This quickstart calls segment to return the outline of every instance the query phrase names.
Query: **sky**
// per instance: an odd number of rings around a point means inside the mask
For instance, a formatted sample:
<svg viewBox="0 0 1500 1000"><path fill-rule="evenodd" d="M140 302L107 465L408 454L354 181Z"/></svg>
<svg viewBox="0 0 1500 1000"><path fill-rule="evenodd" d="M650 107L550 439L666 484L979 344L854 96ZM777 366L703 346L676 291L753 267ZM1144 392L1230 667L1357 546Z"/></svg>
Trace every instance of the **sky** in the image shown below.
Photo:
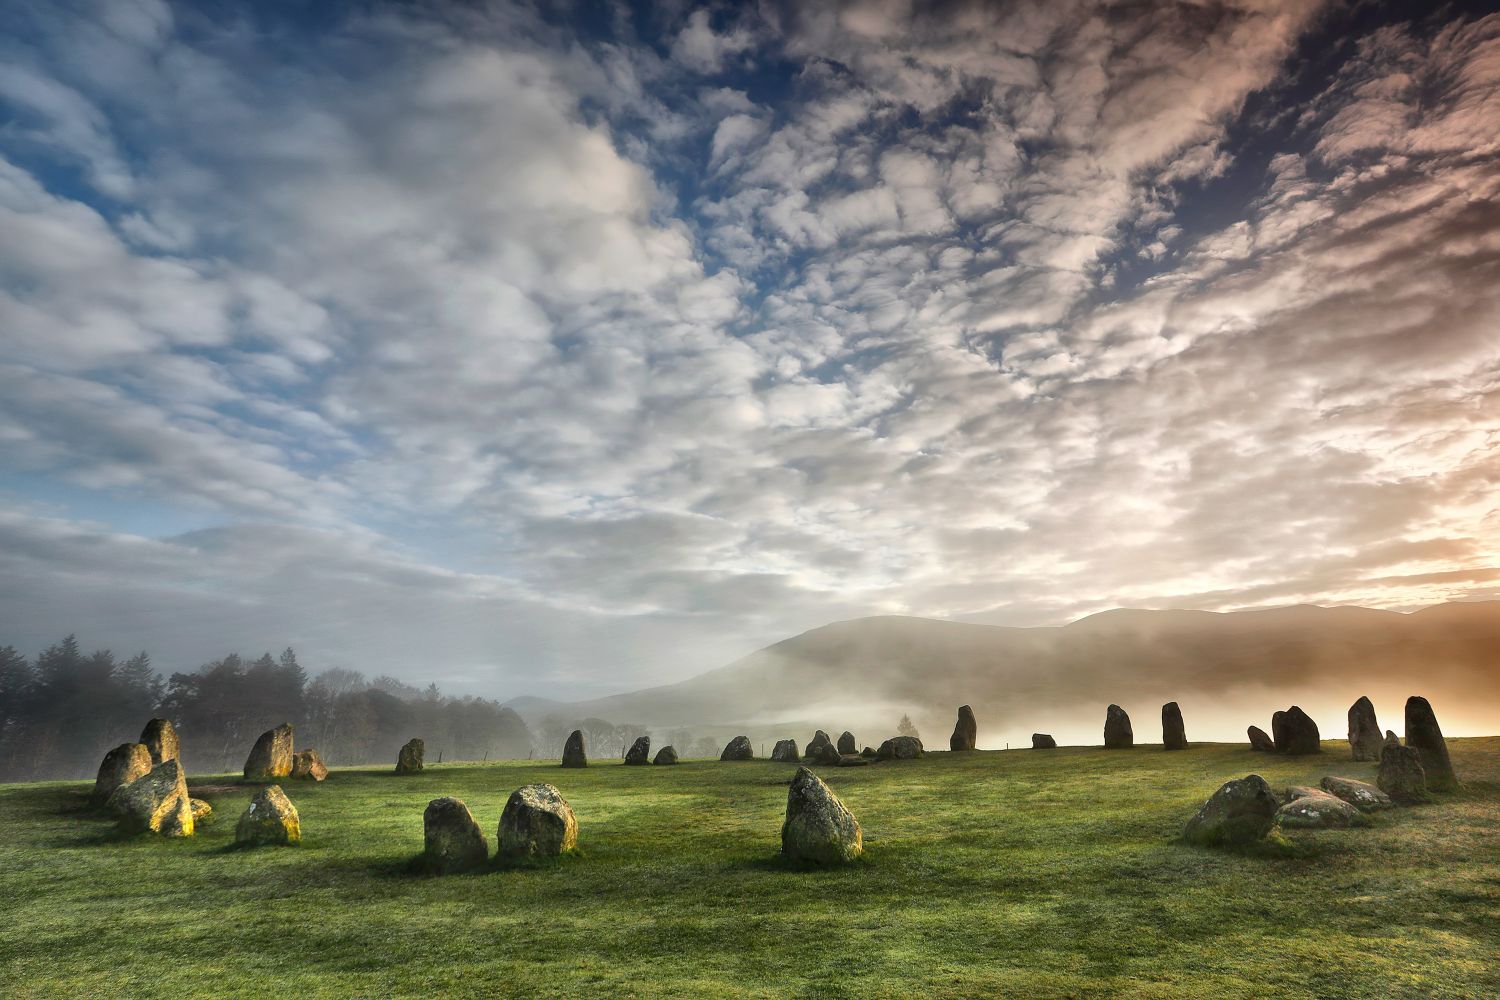
<svg viewBox="0 0 1500 1000"><path fill-rule="evenodd" d="M1242 608L1307 602L1407 609L1500 593L1500 16L1475 5L1240 0L1140 3L381 3L0 0L0 522L0 640L31 653L73 631L87 648L148 649L165 671L292 644L310 670L347 666L467 693L581 698L685 678L807 628L866 614L901 614L1015 625L1055 625L1110 607Z"/></svg>

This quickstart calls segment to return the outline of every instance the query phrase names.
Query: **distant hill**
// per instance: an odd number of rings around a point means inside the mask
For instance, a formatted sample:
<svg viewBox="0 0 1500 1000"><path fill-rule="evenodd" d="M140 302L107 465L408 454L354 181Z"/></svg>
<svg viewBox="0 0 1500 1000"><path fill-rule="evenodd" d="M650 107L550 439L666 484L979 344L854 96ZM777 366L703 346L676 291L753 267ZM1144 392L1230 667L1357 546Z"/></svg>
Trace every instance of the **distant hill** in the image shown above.
<svg viewBox="0 0 1500 1000"><path fill-rule="evenodd" d="M1446 729L1471 734L1500 732L1500 602L1442 604L1409 614L1355 607L1302 606L1233 612L1112 610L1059 627L1015 628L893 616L854 619L810 630L684 682L572 704L525 697L509 704L529 719L598 717L618 722L722 732L745 731L758 740L789 733L804 741L814 725L835 732L848 726L870 744L892 733L900 714L910 713L930 746L945 748L956 705L970 703L979 717L981 746L1019 745L1035 730L1051 732L1066 742L1096 743L1106 704L1116 701L1132 713L1138 742L1159 742L1159 709L1166 700L1181 702L1191 739L1241 739L1249 722L1269 728L1269 712L1296 702L1315 715L1326 738L1343 737L1347 705L1363 693L1375 698L1383 725L1400 730L1404 697L1419 692L1432 700Z"/></svg>

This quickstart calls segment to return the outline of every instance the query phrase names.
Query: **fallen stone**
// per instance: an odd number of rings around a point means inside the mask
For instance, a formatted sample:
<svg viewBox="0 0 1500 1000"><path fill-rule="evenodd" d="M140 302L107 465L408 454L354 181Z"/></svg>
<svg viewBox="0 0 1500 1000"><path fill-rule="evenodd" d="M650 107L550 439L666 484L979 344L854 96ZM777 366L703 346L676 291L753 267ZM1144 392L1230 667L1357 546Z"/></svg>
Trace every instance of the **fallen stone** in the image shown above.
<svg viewBox="0 0 1500 1000"><path fill-rule="evenodd" d="M210 804L204 800L196 798L190 798L189 801L191 813L194 821L195 827L200 825L210 817L212 813L212 808Z"/></svg>
<svg viewBox="0 0 1500 1000"><path fill-rule="evenodd" d="M923 755L924 749L919 738L908 736L897 736L883 742L877 753L877 758L882 760L901 759L915 759Z"/></svg>
<svg viewBox="0 0 1500 1000"><path fill-rule="evenodd" d="M1394 804L1389 796L1374 785L1353 779L1334 776L1325 776L1320 783L1321 787L1329 793L1349 803L1364 812L1380 811L1391 808Z"/></svg>
<svg viewBox="0 0 1500 1000"><path fill-rule="evenodd" d="M800 767L789 787L787 810L781 833L783 855L794 860L823 865L836 865L850 862L862 855L862 832L859 824L850 811L822 780L805 767Z"/></svg>
<svg viewBox="0 0 1500 1000"><path fill-rule="evenodd" d="M860 751L860 756L870 759L874 759L878 757L878 751L874 748L866 746Z"/></svg>
<svg viewBox="0 0 1500 1000"><path fill-rule="evenodd" d="M315 749L311 748L294 753L291 773L291 777L295 779L304 779L320 782L326 779L328 775L328 769Z"/></svg>
<svg viewBox="0 0 1500 1000"><path fill-rule="evenodd" d="M868 766L874 762L871 759L858 754L839 755L835 766L842 767Z"/></svg>
<svg viewBox="0 0 1500 1000"><path fill-rule="evenodd" d="M742 761L754 759L753 748L748 738L742 735L732 738L722 751L720 761Z"/></svg>
<svg viewBox="0 0 1500 1000"><path fill-rule="evenodd" d="M1133 747L1133 731L1128 714L1118 705L1112 704L1108 706L1104 732L1104 746L1108 749L1118 749Z"/></svg>
<svg viewBox="0 0 1500 1000"><path fill-rule="evenodd" d="M679 761L678 755L673 746L668 745L661 748L657 753L653 761L653 765L676 765Z"/></svg>
<svg viewBox="0 0 1500 1000"><path fill-rule="evenodd" d="M574 730L566 740L562 755L561 766L565 768L583 768L587 766L587 759L585 751L583 735L580 730Z"/></svg>
<svg viewBox="0 0 1500 1000"><path fill-rule="evenodd" d="M1426 778L1427 791L1443 792L1457 790L1458 783L1444 738L1429 702L1423 697L1414 696L1407 699L1405 710L1405 745L1419 753Z"/></svg>
<svg viewBox="0 0 1500 1000"><path fill-rule="evenodd" d="M1387 794L1394 802L1405 805L1417 804L1430 801L1421 755L1413 748L1396 744L1388 744L1383 748L1376 783L1379 789Z"/></svg>
<svg viewBox="0 0 1500 1000"><path fill-rule="evenodd" d="M976 748L977 732L977 722L970 705L964 705L959 708L956 724L950 739L950 752L963 752L972 751Z"/></svg>
<svg viewBox="0 0 1500 1000"><path fill-rule="evenodd" d="M556 856L575 848L577 841L577 824L573 811L556 787L543 783L523 786L512 793L503 810L498 829L499 855L508 858Z"/></svg>
<svg viewBox="0 0 1500 1000"><path fill-rule="evenodd" d="M398 754L398 760L395 767L395 774L412 774L421 772L424 768L425 744L421 738L413 738L403 745Z"/></svg>
<svg viewBox="0 0 1500 1000"><path fill-rule="evenodd" d="M159 718L154 718L149 720L142 732L139 742L145 745L150 753L153 767L169 759L180 759L180 740L170 720Z"/></svg>
<svg viewBox="0 0 1500 1000"><path fill-rule="evenodd" d="M235 843L244 846L277 846L299 844L301 839L300 818L296 808L285 795L279 785L270 785L257 792L238 821L235 834Z"/></svg>
<svg viewBox="0 0 1500 1000"><path fill-rule="evenodd" d="M1316 723L1297 706L1293 706L1282 714L1281 734L1275 737L1277 752L1288 755L1307 755L1321 752L1320 735Z"/></svg>
<svg viewBox="0 0 1500 1000"><path fill-rule="evenodd" d="M1251 725L1246 729L1252 751L1275 753L1276 746L1271 736L1257 726Z"/></svg>
<svg viewBox="0 0 1500 1000"><path fill-rule="evenodd" d="M1351 747L1352 759L1356 761L1378 761L1383 744L1383 738L1377 721L1373 704L1368 697L1362 696L1348 709L1348 740Z"/></svg>
<svg viewBox="0 0 1500 1000"><path fill-rule="evenodd" d="M1289 801L1279 807L1276 816L1282 828L1345 828L1365 822L1359 810L1351 804L1320 789L1306 786L1297 786L1288 789Z"/></svg>
<svg viewBox="0 0 1500 1000"><path fill-rule="evenodd" d="M441 874L475 869L485 864L488 859L488 844L483 832L465 803L458 798L444 797L431 800L424 812L424 857L430 867Z"/></svg>
<svg viewBox="0 0 1500 1000"><path fill-rule="evenodd" d="M289 723L285 723L263 733L257 740L244 765L243 776L247 781L267 781L290 776L293 756L293 726Z"/></svg>
<svg viewBox="0 0 1500 1000"><path fill-rule="evenodd" d="M819 759L824 752L825 748L835 749L831 740L827 733L821 730L817 730L814 737L807 745L803 753L804 757L811 759Z"/></svg>
<svg viewBox="0 0 1500 1000"><path fill-rule="evenodd" d="M842 733L837 742L837 749L841 755L846 755L857 754L859 749L854 736L851 732L846 731Z"/></svg>
<svg viewBox="0 0 1500 1000"><path fill-rule="evenodd" d="M1207 799L1184 829L1183 836L1188 842L1206 846L1238 845L1260 840L1272 829L1280 803L1262 776L1252 774L1225 783Z"/></svg>
<svg viewBox="0 0 1500 1000"><path fill-rule="evenodd" d="M771 756L771 760L777 762L799 763L801 758L795 740L785 739L775 742Z"/></svg>
<svg viewBox="0 0 1500 1000"><path fill-rule="evenodd" d="M180 761L172 759L155 766L146 774L115 789L107 801L108 808L117 816L121 830L127 833L153 832L172 837L191 836L195 829L191 803Z"/></svg>
<svg viewBox="0 0 1500 1000"><path fill-rule="evenodd" d="M99 806L106 804L115 790L144 776L152 770L153 764L148 748L143 743L126 743L118 746L106 753L97 773L96 782L90 797L91 804Z"/></svg>
<svg viewBox="0 0 1500 1000"><path fill-rule="evenodd" d="M1179 750L1187 748L1184 723L1179 705L1175 701L1164 704L1162 708L1163 743L1166 750Z"/></svg>
<svg viewBox="0 0 1500 1000"><path fill-rule="evenodd" d="M632 744L625 756L624 765L637 766L649 764L650 742L649 736L640 736Z"/></svg>

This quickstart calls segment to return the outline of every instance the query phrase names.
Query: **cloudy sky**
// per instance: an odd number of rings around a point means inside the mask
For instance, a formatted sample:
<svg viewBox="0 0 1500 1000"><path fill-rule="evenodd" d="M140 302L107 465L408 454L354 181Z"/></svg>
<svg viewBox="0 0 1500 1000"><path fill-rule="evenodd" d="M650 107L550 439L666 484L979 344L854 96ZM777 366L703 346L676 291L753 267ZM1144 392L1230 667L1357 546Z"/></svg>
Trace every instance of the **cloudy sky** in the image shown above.
<svg viewBox="0 0 1500 1000"><path fill-rule="evenodd" d="M0 639L30 652L73 630L88 648L150 649L164 670L292 643L312 670L345 665L488 695L585 696L689 676L783 636L839 618L890 613L1049 625L1112 606L1225 609L1308 601L1402 608L1500 593L1500 17L1472 7L1265 0L1093 3L434 4L0 0Z"/></svg>

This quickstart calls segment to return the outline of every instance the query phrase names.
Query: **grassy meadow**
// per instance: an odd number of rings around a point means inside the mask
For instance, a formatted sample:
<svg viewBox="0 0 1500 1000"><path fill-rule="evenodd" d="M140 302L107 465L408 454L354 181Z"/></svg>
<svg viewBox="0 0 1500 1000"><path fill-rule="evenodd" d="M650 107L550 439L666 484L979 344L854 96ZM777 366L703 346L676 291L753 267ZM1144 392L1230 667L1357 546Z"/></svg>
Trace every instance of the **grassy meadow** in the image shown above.
<svg viewBox="0 0 1500 1000"><path fill-rule="evenodd" d="M1258 771L1277 788L1334 773L1373 780L1374 764L1350 762L1346 743L1328 741L1320 757L1276 758L1229 745L1198 745L1185 752L1076 748L947 754L862 768L818 769L863 824L866 855L844 870L801 870L777 856L790 764L688 761L676 767L626 767L609 760L579 771L536 762L432 765L420 776L337 768L324 784L284 783L302 818L301 847L231 851L232 830L252 791L223 776L193 778L194 794L213 803L216 819L190 840L116 839L109 822L84 810L88 783L0 785L0 996L431 997L908 997L1411 998L1500 996L1500 737L1449 741L1464 789L1431 805L1381 815L1369 829L1290 833L1290 850L1228 855L1176 844L1183 823L1223 780ZM427 800L445 794L465 799L495 848L495 826L510 790L535 780L556 783L577 812L580 852L552 863L438 878L413 873Z"/></svg>

